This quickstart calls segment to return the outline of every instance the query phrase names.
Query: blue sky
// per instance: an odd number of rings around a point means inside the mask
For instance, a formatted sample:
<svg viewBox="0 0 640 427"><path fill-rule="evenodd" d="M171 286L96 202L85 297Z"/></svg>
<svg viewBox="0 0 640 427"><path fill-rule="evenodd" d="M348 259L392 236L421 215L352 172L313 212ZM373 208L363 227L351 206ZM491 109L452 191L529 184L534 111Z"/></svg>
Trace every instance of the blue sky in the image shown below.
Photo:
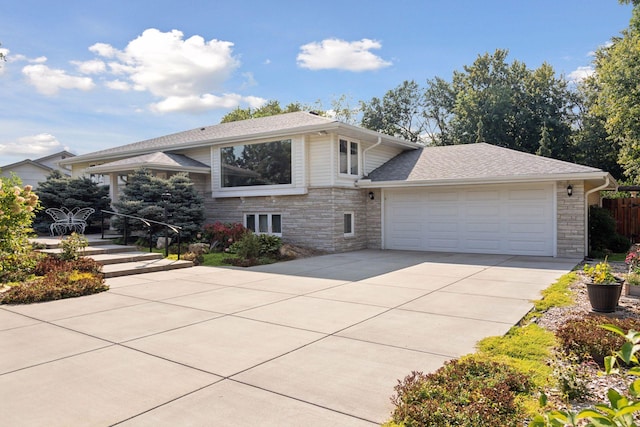
<svg viewBox="0 0 640 427"><path fill-rule="evenodd" d="M432 0L358 1L352 0L311 2L278 0L199 1L131 0L57 1L9 0L0 6L0 42L7 59L0 70L0 166L28 158L35 159L67 148L76 155L219 122L222 116L236 107L256 107L269 100L278 100L283 105L294 102L312 105L318 101L328 110L332 100L345 95L352 106L393 89L405 80L414 80L421 84L436 76L450 80L452 72L472 63L478 55L500 48L510 50L509 60L520 60L532 69L547 61L558 73L572 79L589 70L593 52L627 27L632 9L613 0L478 0L438 1Z"/></svg>

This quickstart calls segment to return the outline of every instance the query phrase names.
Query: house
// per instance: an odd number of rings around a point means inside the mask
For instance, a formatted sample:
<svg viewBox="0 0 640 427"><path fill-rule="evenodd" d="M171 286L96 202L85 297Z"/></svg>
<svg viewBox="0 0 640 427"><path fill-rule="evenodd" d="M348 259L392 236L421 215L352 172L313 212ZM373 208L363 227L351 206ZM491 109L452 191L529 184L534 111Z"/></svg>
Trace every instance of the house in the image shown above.
<svg viewBox="0 0 640 427"><path fill-rule="evenodd" d="M59 161L75 156L74 154L67 151L62 151L34 160L28 159L0 167L0 176L9 177L13 174L17 175L21 180L24 185L30 185L36 189L39 182L44 182L54 169L59 171L64 175L71 176L71 169L59 166Z"/></svg>
<svg viewBox="0 0 640 427"><path fill-rule="evenodd" d="M161 177L182 171L188 173L204 197L208 221L240 222L256 232L278 235L290 243L335 252L365 248L568 257L583 257L587 252L588 206L599 202L599 190L616 188L616 182L608 173L598 169L528 154L483 143L440 147L428 147L306 112L286 114L208 126L74 157L62 161L72 167L73 175L102 174L110 178L112 201L118 197L118 183L136 168L145 167Z"/></svg>

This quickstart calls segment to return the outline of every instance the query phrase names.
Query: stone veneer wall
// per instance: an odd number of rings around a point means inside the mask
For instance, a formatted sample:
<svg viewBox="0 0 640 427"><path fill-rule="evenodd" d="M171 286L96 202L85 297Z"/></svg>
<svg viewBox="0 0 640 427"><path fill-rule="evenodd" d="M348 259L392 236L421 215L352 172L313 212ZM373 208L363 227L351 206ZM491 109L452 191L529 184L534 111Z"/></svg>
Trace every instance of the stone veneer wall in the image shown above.
<svg viewBox="0 0 640 427"><path fill-rule="evenodd" d="M366 205L365 203L366 210L367 232L367 248L372 249L382 249L382 197L381 190L365 190L366 198ZM373 201L368 198L368 193L373 191L374 197Z"/></svg>
<svg viewBox="0 0 640 427"><path fill-rule="evenodd" d="M585 255L584 251L585 239L585 227L584 208L585 204L584 193L584 184L581 182L573 182L569 183L573 186L573 194L570 198L567 194L567 188L569 182L564 181L557 183L556 188L557 212L557 257L583 258Z"/></svg>
<svg viewBox="0 0 640 427"><path fill-rule="evenodd" d="M230 198L205 198L207 222L244 222L244 213L270 213L282 215L282 238L284 242L331 252L341 252L368 248L369 235L368 226L368 191L357 189L323 188L310 189L307 195ZM343 232L344 215L351 211L355 216L355 237L345 237ZM380 213L378 208L377 216L379 222Z"/></svg>

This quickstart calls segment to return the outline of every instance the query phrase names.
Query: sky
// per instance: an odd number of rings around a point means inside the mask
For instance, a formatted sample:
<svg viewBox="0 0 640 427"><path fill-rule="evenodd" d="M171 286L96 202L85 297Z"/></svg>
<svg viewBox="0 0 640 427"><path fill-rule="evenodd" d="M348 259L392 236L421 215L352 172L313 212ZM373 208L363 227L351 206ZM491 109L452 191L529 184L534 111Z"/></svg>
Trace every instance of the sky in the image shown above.
<svg viewBox="0 0 640 427"><path fill-rule="evenodd" d="M0 6L0 48L7 58L0 66L0 167L29 158L33 160L65 149L77 155L221 122L221 117L236 108L256 108L273 99L285 106L293 101L329 110L333 101L343 96L349 106L380 97L406 80L414 80L422 86L436 75L450 82L453 72L473 63L477 56L503 48L509 51L508 61L519 60L532 69L546 62L567 79L575 81L592 71L593 52L628 26L632 8L612 0L364 0L324 0L319 2L280 0L191 0L183 2L160 0L58 0L5 0Z"/></svg>

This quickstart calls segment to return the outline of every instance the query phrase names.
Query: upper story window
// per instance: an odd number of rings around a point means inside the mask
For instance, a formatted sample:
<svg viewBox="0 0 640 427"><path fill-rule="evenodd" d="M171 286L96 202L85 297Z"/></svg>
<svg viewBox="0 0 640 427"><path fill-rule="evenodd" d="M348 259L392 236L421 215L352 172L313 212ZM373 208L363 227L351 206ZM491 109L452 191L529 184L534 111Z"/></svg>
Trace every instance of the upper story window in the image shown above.
<svg viewBox="0 0 640 427"><path fill-rule="evenodd" d="M356 142L340 139L339 142L339 170L341 174L355 175L359 175L359 157L358 153L359 149L359 144Z"/></svg>
<svg viewBox="0 0 640 427"><path fill-rule="evenodd" d="M235 187L269 185L292 184L292 147L291 140L282 140L270 142L225 147L221 149L221 177L222 187Z"/></svg>

